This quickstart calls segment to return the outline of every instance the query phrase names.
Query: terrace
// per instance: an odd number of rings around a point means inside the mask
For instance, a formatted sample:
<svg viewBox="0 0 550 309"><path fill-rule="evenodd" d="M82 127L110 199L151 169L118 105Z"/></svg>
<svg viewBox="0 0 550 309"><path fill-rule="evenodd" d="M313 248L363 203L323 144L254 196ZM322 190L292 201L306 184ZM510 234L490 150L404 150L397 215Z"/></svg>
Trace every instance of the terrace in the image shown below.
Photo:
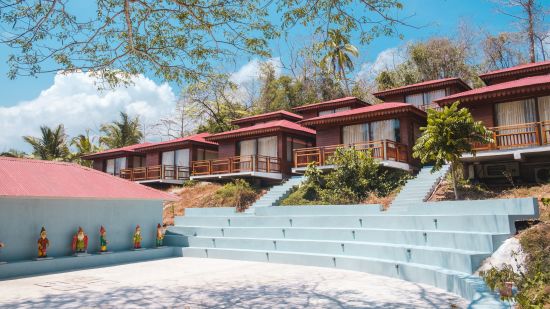
<svg viewBox="0 0 550 309"><path fill-rule="evenodd" d="M241 156L236 156L219 159L195 161L192 164L192 179L230 178L236 176L245 176L260 177L268 179L278 180L282 179L281 158L261 155L243 155Z"/></svg>
<svg viewBox="0 0 550 309"><path fill-rule="evenodd" d="M121 169L119 175L120 177L131 181L135 181L140 183L159 182L178 184L182 184L184 180L188 180L190 177L190 170L188 166L164 165L155 165L153 166L141 167Z"/></svg>

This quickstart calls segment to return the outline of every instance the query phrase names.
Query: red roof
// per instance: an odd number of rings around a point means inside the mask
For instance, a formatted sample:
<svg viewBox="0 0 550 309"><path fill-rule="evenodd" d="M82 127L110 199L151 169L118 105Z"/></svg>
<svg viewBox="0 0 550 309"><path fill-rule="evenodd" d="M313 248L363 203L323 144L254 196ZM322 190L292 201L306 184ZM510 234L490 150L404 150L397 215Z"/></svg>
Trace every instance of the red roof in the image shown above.
<svg viewBox="0 0 550 309"><path fill-rule="evenodd" d="M69 198L112 199L135 199L158 200L177 200L174 195L160 191L117 177L72 163L0 157L0 196L15 197Z"/></svg>
<svg viewBox="0 0 550 309"><path fill-rule="evenodd" d="M81 157L84 159L90 159L102 157L112 156L116 155L129 154L135 153L137 148L143 147L152 144L149 142L145 142L143 143L126 146L124 147L111 149L95 153L84 155Z"/></svg>
<svg viewBox="0 0 550 309"><path fill-rule="evenodd" d="M197 134L184 137L156 143L150 143L147 145L135 148L137 152L142 152L154 149L169 147L190 142L193 142L206 144L213 145L217 146L218 144L214 142L208 141L204 138L212 135L209 133L201 133Z"/></svg>
<svg viewBox="0 0 550 309"><path fill-rule="evenodd" d="M272 132L281 131L287 131L309 135L313 135L316 134L316 131L305 127L297 123L286 120L278 120L254 125L253 126L245 127L212 135L206 138L209 140L217 140L229 138L239 137Z"/></svg>
<svg viewBox="0 0 550 309"><path fill-rule="evenodd" d="M527 77L524 75L534 75L531 73L537 73L539 70L538 74L543 73L548 73L550 70L550 60L547 61L532 63L523 64L515 66L509 68L501 69L489 72L484 74L480 74L479 77L489 85L493 79L514 76L518 76L518 78Z"/></svg>
<svg viewBox="0 0 550 309"><path fill-rule="evenodd" d="M304 120L299 123L307 125L311 125L318 124L322 122L356 116L374 116L384 112L395 113L399 112L410 111L422 116L426 116L425 112L417 108L412 104L397 102L384 102L386 103L377 104L360 108L343 111L336 113L324 115Z"/></svg>
<svg viewBox="0 0 550 309"><path fill-rule="evenodd" d="M278 111L272 112L251 116L242 118L235 120L234 120L230 123L234 124L238 124L252 122L261 120L276 119L287 119L293 121L297 121L303 119L303 117L299 115L283 110L280 110Z"/></svg>
<svg viewBox="0 0 550 309"><path fill-rule="evenodd" d="M497 96L502 97L509 95L523 94L528 95L528 91L538 91L547 89L550 90L550 75L541 75L539 76L533 76L507 82L500 83L463 92L434 100L437 103L441 105L457 101L461 101L462 103L472 101L483 100Z"/></svg>
<svg viewBox="0 0 550 309"><path fill-rule="evenodd" d="M345 103L350 103L362 105L366 106L370 104L363 101L355 97L343 97L345 98L340 98L332 100L317 103L309 104L292 108L292 110L297 111L302 111L307 110L318 109L326 106L339 105L337 106L346 105L350 105L352 104L347 104Z"/></svg>
<svg viewBox="0 0 550 309"><path fill-rule="evenodd" d="M416 91L428 90L452 85L456 85L465 90L471 89L471 87L465 83L462 79L458 78L443 78L445 79L431 80L427 81L386 90L373 93L374 97L383 98L390 95L400 94L404 93L408 93Z"/></svg>

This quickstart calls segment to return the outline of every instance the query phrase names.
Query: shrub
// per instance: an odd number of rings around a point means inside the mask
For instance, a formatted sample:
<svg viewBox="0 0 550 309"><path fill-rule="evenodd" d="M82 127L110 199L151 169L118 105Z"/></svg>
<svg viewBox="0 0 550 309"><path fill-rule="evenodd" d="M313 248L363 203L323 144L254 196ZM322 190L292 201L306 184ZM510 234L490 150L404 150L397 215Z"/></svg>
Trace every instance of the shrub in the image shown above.
<svg viewBox="0 0 550 309"><path fill-rule="evenodd" d="M237 179L232 182L226 184L215 192L211 199L207 202L209 206L216 206L220 207L227 206L231 206L236 207L238 211L243 211L256 200L258 194L254 188L245 180L241 179Z"/></svg>

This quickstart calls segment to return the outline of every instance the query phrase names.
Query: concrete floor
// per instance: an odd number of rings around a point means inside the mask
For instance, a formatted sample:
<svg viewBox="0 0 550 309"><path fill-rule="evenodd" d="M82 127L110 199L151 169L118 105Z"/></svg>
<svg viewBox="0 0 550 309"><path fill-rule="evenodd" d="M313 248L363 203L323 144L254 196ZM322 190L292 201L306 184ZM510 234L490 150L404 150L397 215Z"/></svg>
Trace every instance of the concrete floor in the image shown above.
<svg viewBox="0 0 550 309"><path fill-rule="evenodd" d="M455 295L433 287L364 273L334 269L227 260L187 258L168 259L25 278L4 281L0 281L0 308L170 308L175 307L189 309L198 308L465 308L468 302Z"/></svg>

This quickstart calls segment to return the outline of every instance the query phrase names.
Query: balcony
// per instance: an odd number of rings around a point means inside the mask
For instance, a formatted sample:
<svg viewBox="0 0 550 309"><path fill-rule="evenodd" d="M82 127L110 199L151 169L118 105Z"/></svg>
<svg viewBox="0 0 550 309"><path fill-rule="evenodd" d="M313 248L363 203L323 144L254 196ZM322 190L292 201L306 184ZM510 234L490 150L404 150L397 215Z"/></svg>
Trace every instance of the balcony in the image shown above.
<svg viewBox="0 0 550 309"><path fill-rule="evenodd" d="M519 148L537 147L540 146L550 145L550 121L543 122L538 122L514 125L487 128L493 132L493 137L494 143L484 145L480 144L474 144L474 149L477 151L504 150Z"/></svg>
<svg viewBox="0 0 550 309"><path fill-rule="evenodd" d="M154 165L156 166L141 167L122 169L120 172L120 177L126 179L143 183L150 182L184 183L182 181L189 179L189 167L184 166L166 165Z"/></svg>
<svg viewBox="0 0 550 309"><path fill-rule="evenodd" d="M330 158L335 152L337 148L348 147L353 147L358 150L364 152L370 152L373 158L388 162L392 161L397 163L395 167L406 169L408 169L408 150L407 146L400 143L389 140L379 140L370 142L347 145L342 144L329 146L308 148L303 148L294 150L294 166L296 171L306 168L310 163L315 162L319 166L327 166ZM393 164L387 164L391 166Z"/></svg>
<svg viewBox="0 0 550 309"><path fill-rule="evenodd" d="M264 156L260 155L246 155L244 156L238 156L219 159L196 161L192 161L192 179L220 178L236 176L249 176L274 179L282 179L281 159L277 157Z"/></svg>

